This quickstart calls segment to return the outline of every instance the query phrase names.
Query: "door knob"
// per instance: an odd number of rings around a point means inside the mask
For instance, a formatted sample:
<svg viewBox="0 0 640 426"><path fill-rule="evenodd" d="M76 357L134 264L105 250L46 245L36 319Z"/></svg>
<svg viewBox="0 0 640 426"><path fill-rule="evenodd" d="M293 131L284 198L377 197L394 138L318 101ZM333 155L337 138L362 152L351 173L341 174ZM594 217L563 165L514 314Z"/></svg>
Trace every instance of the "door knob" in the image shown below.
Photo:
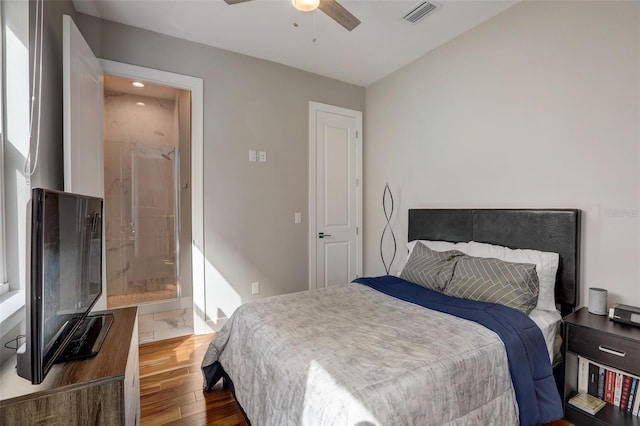
<svg viewBox="0 0 640 426"><path fill-rule="evenodd" d="M319 232L318 234L318 238L332 237L331 236L330 234L326 234L323 232Z"/></svg>

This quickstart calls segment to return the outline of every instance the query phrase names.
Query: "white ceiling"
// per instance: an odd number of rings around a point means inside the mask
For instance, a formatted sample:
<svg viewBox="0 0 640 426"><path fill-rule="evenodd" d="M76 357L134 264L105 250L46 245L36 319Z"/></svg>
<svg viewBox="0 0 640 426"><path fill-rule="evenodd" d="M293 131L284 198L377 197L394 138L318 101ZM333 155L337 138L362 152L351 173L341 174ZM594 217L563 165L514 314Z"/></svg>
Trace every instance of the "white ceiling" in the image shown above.
<svg viewBox="0 0 640 426"><path fill-rule="evenodd" d="M104 90L107 91L115 92L162 99L175 100L179 91L180 90L170 87L158 85L144 81L144 87L140 88L132 85L134 81L130 79L115 76L105 75L104 78Z"/></svg>
<svg viewBox="0 0 640 426"><path fill-rule="evenodd" d="M231 6L220 0L73 0L75 8L79 12L197 42L272 61L358 85L366 86L402 67L426 53L507 9L521 0L437 0L443 6L414 25L401 18L419 4L421 0L341 0L341 4L363 22L350 33L319 10L309 13L298 12L291 6L291 0L256 0ZM315 22L316 43L312 42ZM298 21L298 28L293 25L293 21Z"/></svg>

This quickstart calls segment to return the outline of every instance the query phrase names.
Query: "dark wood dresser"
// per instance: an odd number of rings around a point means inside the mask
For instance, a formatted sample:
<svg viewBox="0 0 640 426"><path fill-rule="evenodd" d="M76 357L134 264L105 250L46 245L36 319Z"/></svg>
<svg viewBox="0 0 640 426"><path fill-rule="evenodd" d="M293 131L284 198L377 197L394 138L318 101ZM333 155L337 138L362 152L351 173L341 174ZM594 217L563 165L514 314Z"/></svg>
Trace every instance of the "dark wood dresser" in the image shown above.
<svg viewBox="0 0 640 426"><path fill-rule="evenodd" d="M101 349L95 357L85 360L68 362L54 365L41 385L32 385L26 380L19 377L15 371L15 357L2 367L0 378L0 425L42 425L46 424L83 425L138 425L140 417L139 397L138 338L137 307L106 311L114 314L114 320Z"/></svg>

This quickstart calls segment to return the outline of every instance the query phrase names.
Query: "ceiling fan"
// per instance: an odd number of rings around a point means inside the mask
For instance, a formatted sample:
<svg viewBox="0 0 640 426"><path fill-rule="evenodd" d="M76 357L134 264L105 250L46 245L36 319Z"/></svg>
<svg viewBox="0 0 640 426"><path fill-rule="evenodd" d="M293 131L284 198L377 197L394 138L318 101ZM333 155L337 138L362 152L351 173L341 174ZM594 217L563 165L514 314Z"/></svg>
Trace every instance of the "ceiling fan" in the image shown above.
<svg viewBox="0 0 640 426"><path fill-rule="evenodd" d="M362 22L352 14L335 0L292 0L292 3L295 8L301 11L311 11L317 8L348 30L351 31L359 25ZM251 0L224 0L227 4L232 5L249 1Z"/></svg>

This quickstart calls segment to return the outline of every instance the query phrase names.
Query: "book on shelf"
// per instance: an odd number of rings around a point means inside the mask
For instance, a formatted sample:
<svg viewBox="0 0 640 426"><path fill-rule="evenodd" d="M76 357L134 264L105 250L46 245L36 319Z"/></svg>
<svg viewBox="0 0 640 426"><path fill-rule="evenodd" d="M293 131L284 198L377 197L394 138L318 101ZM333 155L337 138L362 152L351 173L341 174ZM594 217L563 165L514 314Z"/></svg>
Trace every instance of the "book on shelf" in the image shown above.
<svg viewBox="0 0 640 426"><path fill-rule="evenodd" d="M632 381L627 408L627 412L632 413L633 409L633 406L635 401L638 383L640 380L639 378L632 378Z"/></svg>
<svg viewBox="0 0 640 426"><path fill-rule="evenodd" d="M618 407L620 406L621 395L622 387L622 383L624 375L622 373L618 372L616 375L614 389L614 395L613 404Z"/></svg>
<svg viewBox="0 0 640 426"><path fill-rule="evenodd" d="M636 387L636 394L632 410L632 414L636 416L640 416L640 382Z"/></svg>
<svg viewBox="0 0 640 426"><path fill-rule="evenodd" d="M622 387L620 400L620 404L619 406L621 411L626 411L629 404L629 400L631 387L632 383L632 377L628 376L629 375L624 375L622 382Z"/></svg>
<svg viewBox="0 0 640 426"><path fill-rule="evenodd" d="M613 403L614 397L615 375L613 371L606 369L605 390L605 396L604 400L608 403Z"/></svg>
<svg viewBox="0 0 640 426"><path fill-rule="evenodd" d="M568 403L590 414L595 414L607 404L605 402L585 392L580 392L568 400Z"/></svg>
<svg viewBox="0 0 640 426"><path fill-rule="evenodd" d="M588 363L588 377L587 390L590 395L597 397L598 395L598 388L599 370L598 366L592 363Z"/></svg>
<svg viewBox="0 0 640 426"><path fill-rule="evenodd" d="M636 416L640 416L640 377L632 375L627 372L613 368L585 358L578 356L578 394L582 393L611 404L617 407L621 410Z"/></svg>
<svg viewBox="0 0 640 426"><path fill-rule="evenodd" d="M597 397L604 400L604 386L606 370L603 366L599 366L599 376L598 380Z"/></svg>
<svg viewBox="0 0 640 426"><path fill-rule="evenodd" d="M586 358L578 357L578 382L577 384L579 392L587 392L588 388L588 368L589 362Z"/></svg>

